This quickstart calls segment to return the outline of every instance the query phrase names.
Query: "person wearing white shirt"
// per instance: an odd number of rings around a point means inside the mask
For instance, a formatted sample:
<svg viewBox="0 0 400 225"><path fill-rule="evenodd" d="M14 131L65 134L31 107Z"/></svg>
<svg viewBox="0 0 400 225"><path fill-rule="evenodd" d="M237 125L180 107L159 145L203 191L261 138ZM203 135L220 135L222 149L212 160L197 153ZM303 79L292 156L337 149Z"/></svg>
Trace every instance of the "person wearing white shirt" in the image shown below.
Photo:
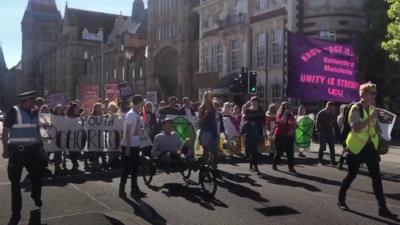
<svg viewBox="0 0 400 225"><path fill-rule="evenodd" d="M135 95L132 100L133 104L133 108L126 114L123 129L123 137L121 145L122 147L122 152L123 170L121 176L120 184L119 193L121 197L126 197L125 187L127 180L128 175L131 175L131 197L143 197L147 195L138 188L137 177L139 165L140 141L140 113L144 105L144 101L143 97L139 95Z"/></svg>

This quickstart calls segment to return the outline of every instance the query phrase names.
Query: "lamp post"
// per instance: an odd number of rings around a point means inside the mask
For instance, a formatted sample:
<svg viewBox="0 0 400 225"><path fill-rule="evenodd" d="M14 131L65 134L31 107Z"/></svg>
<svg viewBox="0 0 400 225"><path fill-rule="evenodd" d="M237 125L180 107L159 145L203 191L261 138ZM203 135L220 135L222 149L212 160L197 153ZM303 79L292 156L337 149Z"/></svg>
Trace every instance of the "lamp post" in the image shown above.
<svg viewBox="0 0 400 225"><path fill-rule="evenodd" d="M104 53L104 35L103 28L99 28L99 30L98 34L101 41L101 66L100 83L100 95L101 99L103 99L105 98L104 87Z"/></svg>
<svg viewBox="0 0 400 225"><path fill-rule="evenodd" d="M123 55L126 60L125 66L126 70L125 75L125 80L124 78L123 81L124 83L126 78L130 86L132 86L132 79L129 68L130 66L130 64L134 59L135 54L134 53L130 48L126 49L124 45L121 46L121 50L123 54ZM135 69L133 65L133 70Z"/></svg>

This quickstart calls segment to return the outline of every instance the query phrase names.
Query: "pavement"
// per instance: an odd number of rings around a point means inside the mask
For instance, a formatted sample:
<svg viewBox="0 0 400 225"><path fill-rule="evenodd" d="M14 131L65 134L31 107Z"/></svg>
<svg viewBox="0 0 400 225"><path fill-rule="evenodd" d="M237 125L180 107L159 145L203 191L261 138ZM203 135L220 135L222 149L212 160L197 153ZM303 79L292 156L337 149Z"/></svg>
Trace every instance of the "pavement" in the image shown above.
<svg viewBox="0 0 400 225"><path fill-rule="evenodd" d="M29 196L30 185L25 172L23 177L23 206L21 224L35 225L40 224L53 225L57 224L76 225L144 225L148 224L195 225L218 225L315 224L358 224L363 225L400 224L400 220L391 220L378 217L377 204L372 191L372 186L366 168L362 168L359 175L349 191L347 202L352 211L343 212L336 206L339 187L347 172L328 166L317 165L317 146L313 145L310 151L305 153L307 158L296 158L296 174L290 174L284 160L278 171L273 171L270 158L264 156L260 167L261 175L249 172L248 162L241 158L225 159L219 166L223 178L218 180L218 188L215 199L209 199L202 192L198 183L198 173L193 173L190 179L185 181L180 174L172 174L160 173L155 176L151 186L145 185L139 177L139 187L148 194L147 198L139 199L118 197L119 171L104 171L74 175L66 174L62 177L45 179L42 198L45 206L40 209L36 208ZM388 155L382 156L381 166L385 196L389 207L395 213L400 213L400 147L392 147ZM0 158L0 225L7 224L10 217L10 184L6 174L7 161ZM341 153L341 147L336 146L337 153Z"/></svg>

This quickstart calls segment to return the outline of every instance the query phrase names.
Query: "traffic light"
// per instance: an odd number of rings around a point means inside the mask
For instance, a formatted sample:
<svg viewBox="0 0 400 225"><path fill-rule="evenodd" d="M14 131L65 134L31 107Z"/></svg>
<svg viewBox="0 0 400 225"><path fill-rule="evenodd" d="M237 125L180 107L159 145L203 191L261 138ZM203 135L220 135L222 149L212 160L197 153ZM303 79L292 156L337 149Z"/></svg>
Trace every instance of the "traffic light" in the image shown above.
<svg viewBox="0 0 400 225"><path fill-rule="evenodd" d="M248 77L248 93L251 94L256 94L257 92L257 72L249 72Z"/></svg>
<svg viewBox="0 0 400 225"><path fill-rule="evenodd" d="M229 88L230 92L235 93L249 94L253 94L257 92L257 73L255 72L250 72L246 69L243 66L241 73L237 74L237 75L232 82Z"/></svg>

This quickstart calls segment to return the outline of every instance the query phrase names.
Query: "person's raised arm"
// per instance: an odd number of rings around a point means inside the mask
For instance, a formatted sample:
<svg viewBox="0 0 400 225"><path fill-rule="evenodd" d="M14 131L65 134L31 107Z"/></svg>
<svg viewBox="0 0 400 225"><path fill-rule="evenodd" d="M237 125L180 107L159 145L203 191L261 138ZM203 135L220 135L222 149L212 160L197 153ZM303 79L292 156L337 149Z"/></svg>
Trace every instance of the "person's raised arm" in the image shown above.
<svg viewBox="0 0 400 225"><path fill-rule="evenodd" d="M358 133L359 132L360 132L368 126L373 119L376 119L377 115L377 110L375 110L370 114L366 120L361 121L361 116L359 112L358 105L357 107L353 107L350 112L349 115L350 124L354 132Z"/></svg>

